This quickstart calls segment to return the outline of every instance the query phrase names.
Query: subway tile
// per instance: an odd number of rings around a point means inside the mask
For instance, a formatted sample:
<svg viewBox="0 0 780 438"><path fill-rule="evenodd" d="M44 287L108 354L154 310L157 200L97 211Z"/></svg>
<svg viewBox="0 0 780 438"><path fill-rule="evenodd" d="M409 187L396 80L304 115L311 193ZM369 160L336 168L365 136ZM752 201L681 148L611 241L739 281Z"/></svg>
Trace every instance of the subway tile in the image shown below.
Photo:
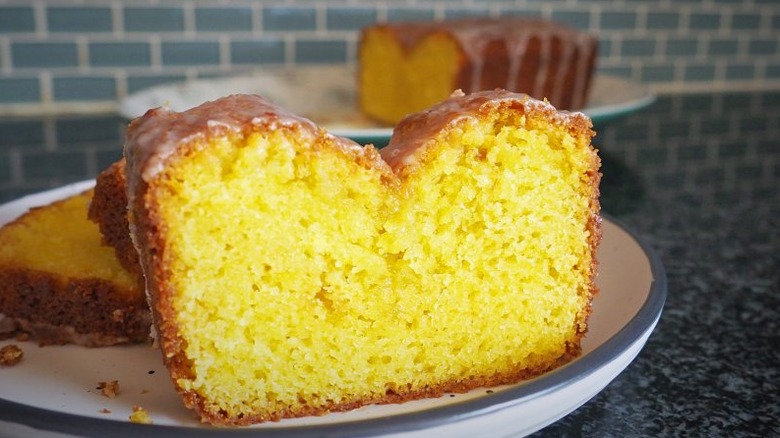
<svg viewBox="0 0 780 438"><path fill-rule="evenodd" d="M119 160L123 157L122 145L120 144L113 148L102 148L96 151L95 154L96 167L99 172L109 167L110 165Z"/></svg>
<svg viewBox="0 0 780 438"><path fill-rule="evenodd" d="M718 135L718 136L726 134L730 131L731 127L729 118L722 116L721 117L710 115L699 124L699 133L706 136L709 135Z"/></svg>
<svg viewBox="0 0 780 438"><path fill-rule="evenodd" d="M715 30L719 28L721 24L722 15L718 13L698 12L692 12L689 19L689 28L693 30Z"/></svg>
<svg viewBox="0 0 780 438"><path fill-rule="evenodd" d="M615 76L627 78L631 77L633 72L631 67L627 66L597 66L597 70L598 74L602 74Z"/></svg>
<svg viewBox="0 0 780 438"><path fill-rule="evenodd" d="M59 181L74 181L87 178L87 166L84 152L80 151L66 150L68 151L61 151L29 152L22 154L22 177L26 180L41 180L54 182Z"/></svg>
<svg viewBox="0 0 780 438"><path fill-rule="evenodd" d="M757 114L755 115L748 115L740 118L738 122L740 131L745 133L750 132L759 132L767 130L769 122L767 114Z"/></svg>
<svg viewBox="0 0 780 438"><path fill-rule="evenodd" d="M88 44L89 56L89 62L91 66L102 67L145 66L151 65L151 52L150 45L145 42L129 42L115 41L113 42L93 42Z"/></svg>
<svg viewBox="0 0 780 438"><path fill-rule="evenodd" d="M780 91L768 91L760 94L760 101L761 105L773 108L776 111L780 111Z"/></svg>
<svg viewBox="0 0 780 438"><path fill-rule="evenodd" d="M535 19L542 19L543 15L540 7L534 7L534 5L530 5L518 6L512 5L504 7L505 6L500 7L498 12L499 16L507 16L524 18Z"/></svg>
<svg viewBox="0 0 780 438"><path fill-rule="evenodd" d="M672 118L670 119L661 119L659 123L659 131L661 134L661 140L666 140L674 138L685 138L689 136L691 131L691 123L687 120L681 120L677 118Z"/></svg>
<svg viewBox="0 0 780 438"><path fill-rule="evenodd" d="M705 144L697 143L683 143L677 150L677 160L682 163L689 162L704 162L707 157L709 148Z"/></svg>
<svg viewBox="0 0 780 438"><path fill-rule="evenodd" d="M195 27L197 31L227 31L232 32L252 30L252 10L248 7L235 7L231 8L211 7L197 7L195 10Z"/></svg>
<svg viewBox="0 0 780 438"><path fill-rule="evenodd" d="M39 119L0 119L0 150L28 146L41 146L45 142L43 121Z"/></svg>
<svg viewBox="0 0 780 438"><path fill-rule="evenodd" d="M220 52L219 43L215 41L168 41L161 43L161 53L163 65L175 65L179 66L186 65L215 65L220 63Z"/></svg>
<svg viewBox="0 0 780 438"><path fill-rule="evenodd" d="M762 139L757 142L756 149L759 155L764 156L773 155L780 156L780 139L776 139L772 140L768 139ZM780 162L777 163L780 165ZM780 174L777 175L780 176Z"/></svg>
<svg viewBox="0 0 780 438"><path fill-rule="evenodd" d="M563 23L578 29L588 30L591 26L591 13L588 11L557 11L553 10L551 17L552 21Z"/></svg>
<svg viewBox="0 0 780 438"><path fill-rule="evenodd" d="M759 13L733 13L731 20L731 28L738 30L750 30L759 29L761 21L761 17Z"/></svg>
<svg viewBox="0 0 780 438"><path fill-rule="evenodd" d="M751 79L755 77L756 70L756 66L752 63L731 63L726 66L725 75L725 80L747 80Z"/></svg>
<svg viewBox="0 0 780 438"><path fill-rule="evenodd" d="M703 168L701 169L692 169L690 172L693 182L698 185L709 186L720 186L726 178L726 173L724 168Z"/></svg>
<svg viewBox="0 0 780 438"><path fill-rule="evenodd" d="M670 149L663 147L651 147L649 148L641 147L636 149L636 158L638 163L642 163L642 166L665 165L669 162L670 154Z"/></svg>
<svg viewBox="0 0 780 438"><path fill-rule="evenodd" d="M364 27L374 24L377 20L377 12L376 8L366 7L329 7L326 11L326 28L329 30L359 30Z"/></svg>
<svg viewBox="0 0 780 438"><path fill-rule="evenodd" d="M12 179L11 160L8 152L5 152L0 149L0 186L9 184ZM0 197L0 203L5 202Z"/></svg>
<svg viewBox="0 0 780 438"><path fill-rule="evenodd" d="M747 94L735 93L731 93L729 94L724 94L722 99L723 103L723 108L728 111L741 113L745 111L750 109L752 105L751 95Z"/></svg>
<svg viewBox="0 0 780 438"><path fill-rule="evenodd" d="M73 42L13 42L11 45L11 58L13 66L19 68L38 68L61 67L72 67L78 65L77 45Z"/></svg>
<svg viewBox="0 0 780 438"><path fill-rule="evenodd" d="M54 33L63 32L76 32L80 33L91 32L110 32L113 30L111 9L107 7L93 7L80 6L76 7L48 7L46 12L47 20L47 27L49 31Z"/></svg>
<svg viewBox="0 0 780 438"><path fill-rule="evenodd" d="M16 6L12 7L0 6L0 34L12 33L31 32L35 32L35 22L34 11L32 7L24 6Z"/></svg>
<svg viewBox="0 0 780 438"><path fill-rule="evenodd" d="M116 81L114 77L93 77L73 76L71 77L55 77L53 80L53 95L55 101L93 101L112 100L116 99Z"/></svg>
<svg viewBox="0 0 780 438"><path fill-rule="evenodd" d="M748 46L748 55L774 55L778 53L778 37L776 34L775 37L769 38L758 37L750 40Z"/></svg>
<svg viewBox="0 0 780 438"><path fill-rule="evenodd" d="M706 52L708 55L721 56L728 56L737 55L739 52L739 43L737 40L724 38L716 38L708 41Z"/></svg>
<svg viewBox="0 0 780 438"><path fill-rule="evenodd" d="M346 41L338 40L324 40L318 39L314 40L298 39L295 44L295 62L304 63L333 63L346 62L347 53L346 55L347 48Z"/></svg>
<svg viewBox="0 0 780 438"><path fill-rule="evenodd" d="M716 148L717 154L719 158L737 158L744 157L748 152L748 142L742 140L732 141L728 141L722 140L718 142Z"/></svg>
<svg viewBox="0 0 780 438"><path fill-rule="evenodd" d="M112 143L117 141L121 141L120 128L121 121L118 117L110 115L100 115L96 116L89 116L69 118L58 118L55 123L55 128L58 145L66 148L73 145L98 142L99 143Z"/></svg>
<svg viewBox="0 0 780 438"><path fill-rule="evenodd" d="M624 30L635 29L637 21L637 16L635 12L619 11L602 11L600 18L600 25L601 29L612 30Z"/></svg>
<svg viewBox="0 0 780 438"><path fill-rule="evenodd" d="M780 62L775 61L775 62L768 64L766 68L765 74L766 78L771 79L780 79Z"/></svg>
<svg viewBox="0 0 780 438"><path fill-rule="evenodd" d="M435 16L433 8L421 8L401 7L392 5L388 5L387 20L391 22L406 21L414 21L433 20Z"/></svg>
<svg viewBox="0 0 780 438"><path fill-rule="evenodd" d="M472 7L449 7L444 10L444 19L448 20L468 18L479 17L485 17L490 15L490 9L486 6L474 6Z"/></svg>
<svg viewBox="0 0 780 438"><path fill-rule="evenodd" d="M230 52L231 64L252 64L283 63L285 60L285 44L282 39L272 38L265 38L263 39L256 39L241 41L231 41L230 46Z"/></svg>
<svg viewBox="0 0 780 438"><path fill-rule="evenodd" d="M661 82L671 82L675 80L675 68L671 65L644 65L641 69L641 74L640 74L642 82L658 83Z"/></svg>
<svg viewBox="0 0 780 438"><path fill-rule="evenodd" d="M686 99L681 99L681 103L680 107L682 114L687 115L691 112L698 112L703 111L710 112L716 105L716 97L709 94L695 94L697 95L686 96Z"/></svg>
<svg viewBox="0 0 780 438"><path fill-rule="evenodd" d="M653 11L647 13L646 24L647 29L652 30L669 30L678 29L680 22L680 15L676 12L651 12Z"/></svg>
<svg viewBox="0 0 780 438"><path fill-rule="evenodd" d="M132 74L127 77L127 88L129 93L137 92L151 87L185 81L186 76L179 74L162 74L156 75L144 74L140 75Z"/></svg>
<svg viewBox="0 0 780 438"><path fill-rule="evenodd" d="M692 37L673 37L668 39L667 39L664 53L668 56L674 57L678 56L687 57L695 56L698 51L698 47L699 43L697 39Z"/></svg>
<svg viewBox="0 0 780 438"><path fill-rule="evenodd" d="M183 9L176 7L144 7L126 6L123 11L124 21L124 30L128 32L180 32L184 30L184 13Z"/></svg>
<svg viewBox="0 0 780 438"><path fill-rule="evenodd" d="M598 46L597 48L598 52L598 56L602 56L604 57L609 56L612 52L612 47L616 45L615 41L611 38L606 37L602 35L595 35L598 39Z"/></svg>
<svg viewBox="0 0 780 438"><path fill-rule="evenodd" d="M39 101L41 98L40 84L37 78L12 78L0 78L0 103L30 103Z"/></svg>
<svg viewBox="0 0 780 438"><path fill-rule="evenodd" d="M645 124L634 124L627 122L621 125L620 129L616 129L616 139L622 141L626 141L647 139L650 134L649 125Z"/></svg>
<svg viewBox="0 0 780 438"><path fill-rule="evenodd" d="M296 31L315 30L316 26L316 10L312 7L267 6L262 9L262 22L264 30L275 31Z"/></svg>
<svg viewBox="0 0 780 438"><path fill-rule="evenodd" d="M653 56L656 52L656 40L653 38L648 39L648 38L628 38L623 40L620 47L620 55L626 57L638 56L645 57Z"/></svg>

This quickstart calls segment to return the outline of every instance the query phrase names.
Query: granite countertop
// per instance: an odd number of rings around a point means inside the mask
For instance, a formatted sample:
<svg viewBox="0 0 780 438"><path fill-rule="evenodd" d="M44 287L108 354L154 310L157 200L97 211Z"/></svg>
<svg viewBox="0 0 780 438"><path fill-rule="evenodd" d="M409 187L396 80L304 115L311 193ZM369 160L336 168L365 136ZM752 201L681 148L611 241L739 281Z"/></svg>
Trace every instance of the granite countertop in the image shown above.
<svg viewBox="0 0 780 438"><path fill-rule="evenodd" d="M644 237L659 254L668 274L668 295L663 314L653 334L634 362L597 396L570 415L539 432L536 436L778 436L780 429L780 247L780 93L753 93L662 97L651 109L601 130L595 142L601 148L604 172L602 209L618 217Z"/></svg>
<svg viewBox="0 0 780 438"><path fill-rule="evenodd" d="M582 436L780 436L780 326L780 179L780 92L661 96L650 108L598 128L596 143L603 159L602 209L631 227L659 253L668 275L668 297L657 328L632 364L600 393L571 414L535 434L539 437ZM123 120L113 116L0 121L0 149L16 167L0 165L0 202L45 188L92 177L120 155ZM26 131L25 144L15 144L8 135Z"/></svg>

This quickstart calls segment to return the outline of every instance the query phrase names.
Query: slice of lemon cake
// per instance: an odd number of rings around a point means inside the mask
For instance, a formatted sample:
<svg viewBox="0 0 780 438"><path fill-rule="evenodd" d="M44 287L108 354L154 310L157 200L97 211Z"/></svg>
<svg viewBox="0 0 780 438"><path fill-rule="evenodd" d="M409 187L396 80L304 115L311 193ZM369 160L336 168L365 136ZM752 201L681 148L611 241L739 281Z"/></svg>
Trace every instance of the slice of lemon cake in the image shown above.
<svg viewBox="0 0 780 438"><path fill-rule="evenodd" d="M351 409L367 404L397 402L519 381L557 367L578 355L594 293L595 249L600 237L598 157L589 142L593 134L586 116L557 112L553 107L522 95L498 91L452 98L444 104L401 121L387 149L380 151L337 137L257 96L234 95L179 113L157 108L130 123L125 148L131 235L140 252L163 359L186 406L196 410L203 421L229 426Z"/></svg>
<svg viewBox="0 0 780 438"><path fill-rule="evenodd" d="M44 206L35 208L0 229L0 324L5 334L27 333L41 344L56 344L73 343L91 347L146 341L149 335L151 320L143 289L139 287L136 279L119 265L112 249L101 244L101 236L96 225L87 219L87 209L93 194L90 190Z"/></svg>

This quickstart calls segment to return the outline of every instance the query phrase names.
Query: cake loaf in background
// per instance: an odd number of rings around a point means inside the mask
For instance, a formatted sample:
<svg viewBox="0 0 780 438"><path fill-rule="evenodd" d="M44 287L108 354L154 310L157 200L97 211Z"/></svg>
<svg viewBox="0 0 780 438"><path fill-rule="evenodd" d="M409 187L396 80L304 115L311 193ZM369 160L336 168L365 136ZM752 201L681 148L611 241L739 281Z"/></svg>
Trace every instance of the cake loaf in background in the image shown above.
<svg viewBox="0 0 780 438"><path fill-rule="evenodd" d="M358 56L358 90L359 106L365 114L374 119L392 125L409 113L420 111L444 99L457 88L467 93L498 88L524 93L538 99L545 99L560 110L576 110L586 106L597 55L597 41L594 36L554 22L516 18L471 18L438 22L419 21L383 23L364 28L361 33Z"/></svg>

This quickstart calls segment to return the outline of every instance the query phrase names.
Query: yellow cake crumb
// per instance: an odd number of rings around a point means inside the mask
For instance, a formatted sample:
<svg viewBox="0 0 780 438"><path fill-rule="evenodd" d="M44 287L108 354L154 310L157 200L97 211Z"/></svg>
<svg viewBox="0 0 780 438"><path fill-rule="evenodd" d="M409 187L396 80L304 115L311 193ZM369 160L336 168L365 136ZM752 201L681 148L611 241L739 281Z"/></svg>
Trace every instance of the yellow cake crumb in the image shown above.
<svg viewBox="0 0 780 438"><path fill-rule="evenodd" d="M142 407L138 406L133 406L133 411L129 417L130 422L134 423L143 424L153 424L152 420L147 410Z"/></svg>

